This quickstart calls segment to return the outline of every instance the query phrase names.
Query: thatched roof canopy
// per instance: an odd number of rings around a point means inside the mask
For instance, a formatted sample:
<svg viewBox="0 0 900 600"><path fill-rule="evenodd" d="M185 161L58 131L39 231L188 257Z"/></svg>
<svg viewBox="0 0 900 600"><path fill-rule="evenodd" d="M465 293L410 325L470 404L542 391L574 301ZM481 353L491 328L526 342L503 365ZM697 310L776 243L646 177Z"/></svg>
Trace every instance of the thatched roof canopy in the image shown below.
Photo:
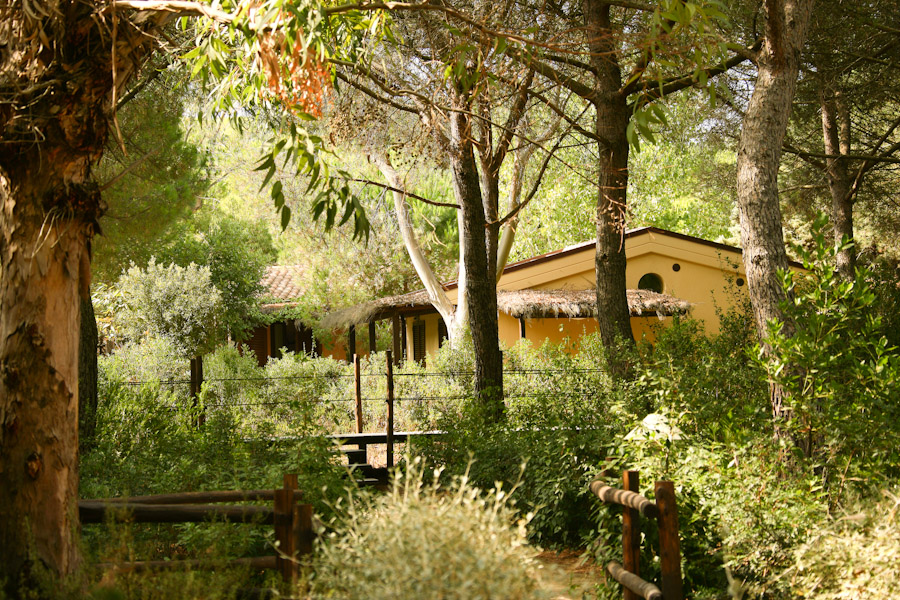
<svg viewBox="0 0 900 600"><path fill-rule="evenodd" d="M575 290L543 290L526 289L513 291L498 291L498 309L516 318L554 318L558 317L577 318L588 318L596 316L596 293L595 289ZM669 316L686 312L690 308L690 303L671 296L641 289L627 289L626 293L631 316Z"/></svg>
<svg viewBox="0 0 900 600"><path fill-rule="evenodd" d="M541 290L498 291L498 309L516 318L587 318L596 316L596 303L595 290ZM406 294L382 298L331 313L322 319L320 326L325 329L341 329L386 318L396 311L402 312L406 309L419 309L431 307L426 292L423 290ZM690 307L690 303L671 296L646 290L630 289L626 291L631 316L669 316L686 312Z"/></svg>
<svg viewBox="0 0 900 600"><path fill-rule="evenodd" d="M425 308L432 306L424 289L416 292L381 298L336 311L328 314L320 322L320 327L324 329L342 329L354 325L380 320L389 317L396 309Z"/></svg>

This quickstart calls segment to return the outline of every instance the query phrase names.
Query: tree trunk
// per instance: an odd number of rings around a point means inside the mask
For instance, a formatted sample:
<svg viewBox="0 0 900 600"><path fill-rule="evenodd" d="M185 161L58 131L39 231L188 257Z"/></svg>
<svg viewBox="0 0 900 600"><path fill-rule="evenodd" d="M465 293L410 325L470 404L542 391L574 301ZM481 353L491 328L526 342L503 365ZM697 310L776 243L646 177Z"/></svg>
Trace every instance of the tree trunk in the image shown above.
<svg viewBox="0 0 900 600"><path fill-rule="evenodd" d="M463 265L466 273L467 307L475 357L475 392L477 400L485 418L489 420L499 420L504 416L502 359L499 347L499 338L497 318L497 297L494 271L496 267L496 254L489 257L488 252L486 220L472 141L471 120L468 113L470 103L458 98L459 110L450 113L450 163L455 194L461 206L462 224L461 242L465 248Z"/></svg>
<svg viewBox="0 0 900 600"><path fill-rule="evenodd" d="M847 156L850 151L850 139L851 135L849 113L839 94L825 86L822 95L822 122L825 153L840 158L826 158L826 171L832 202L833 229L835 244L840 245L845 237L850 240L854 240L853 222L852 181L848 168ZM838 272L846 280L852 280L855 273L856 259L856 249L852 246L841 248L836 257Z"/></svg>
<svg viewBox="0 0 900 600"><path fill-rule="evenodd" d="M793 331L793 324L786 321L779 304L786 299L777 271L788 269L788 260L784 244L777 181L783 139L786 131L799 69L799 59L813 0L766 0L766 37L758 59L758 76L743 123L737 158L737 187L744 263L757 331L760 339L765 340L769 320L779 322L787 333ZM772 407L776 422L784 418L783 390L772 389Z"/></svg>
<svg viewBox="0 0 900 600"><path fill-rule="evenodd" d="M99 192L88 187L61 181L57 174L81 167L77 161L59 164L68 158L58 145L55 153L44 146L42 151L0 164L0 202L3 208L0 229L0 260L3 264L0 291L0 418L0 577L7 580L7 589L18 593L18 585L32 585L44 567L61 576L72 573L78 566L77 533L78 364L81 299L86 296L90 278L89 245L94 229L94 217L79 216L99 209Z"/></svg>
<svg viewBox="0 0 900 600"><path fill-rule="evenodd" d="M597 284L597 314L598 326L604 346L612 350L619 342L634 343L626 292L626 258L624 244L625 223L627 207L628 157L629 148L626 134L629 117L626 95L622 93L621 74L610 19L610 4L598 0L584 0L585 28L596 78L596 97L593 102L596 109L596 132L601 141L598 145L598 159L597 242L595 264Z"/></svg>
<svg viewBox="0 0 900 600"><path fill-rule="evenodd" d="M79 343L78 385L79 401L79 432L80 448L82 452L91 447L96 428L96 423L98 403L98 366L97 356L98 348L98 330L91 298L89 293L86 298L81 298L81 317Z"/></svg>

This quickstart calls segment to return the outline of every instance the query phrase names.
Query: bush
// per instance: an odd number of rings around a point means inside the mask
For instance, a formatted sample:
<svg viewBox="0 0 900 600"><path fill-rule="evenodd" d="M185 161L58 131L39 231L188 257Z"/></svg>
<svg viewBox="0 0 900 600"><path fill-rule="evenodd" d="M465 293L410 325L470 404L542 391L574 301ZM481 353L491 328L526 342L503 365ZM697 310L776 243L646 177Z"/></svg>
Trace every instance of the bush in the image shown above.
<svg viewBox="0 0 900 600"><path fill-rule="evenodd" d="M900 407L896 401L900 376L900 358L881 333L881 319L874 304L876 297L869 284L870 274L864 269L858 269L853 280L844 280L836 270L834 256L839 249L826 243L823 218L814 225L815 250L811 252L799 249L807 274L783 273L783 284L790 297L783 307L786 317L796 324L793 331L784 331L774 323L770 324L766 341L770 351L760 348L757 355L772 382L784 390L789 419L783 425L804 455L809 458L825 483L839 492L849 477L879 479L888 473L896 476L900 467Z"/></svg>
<svg viewBox="0 0 900 600"><path fill-rule="evenodd" d="M209 269L191 264L186 267L171 264L167 267L158 264L152 257L145 270L133 266L120 278L119 282L126 308L120 316L123 326L130 339L137 341L145 336L166 338L171 342L179 356L189 358L200 355L212 349L220 337L221 294L212 283Z"/></svg>
<svg viewBox="0 0 900 600"><path fill-rule="evenodd" d="M313 597L384 600L396 598L514 600L536 597L536 584L531 575L533 560L526 548L525 529L527 518L517 518L509 500L509 493L498 486L484 494L462 477L449 487L441 487L437 476L430 482L424 480L424 469L414 460L404 476L397 478L387 496L365 498L349 507L346 519L337 523L337 531L323 543L315 563Z"/></svg>

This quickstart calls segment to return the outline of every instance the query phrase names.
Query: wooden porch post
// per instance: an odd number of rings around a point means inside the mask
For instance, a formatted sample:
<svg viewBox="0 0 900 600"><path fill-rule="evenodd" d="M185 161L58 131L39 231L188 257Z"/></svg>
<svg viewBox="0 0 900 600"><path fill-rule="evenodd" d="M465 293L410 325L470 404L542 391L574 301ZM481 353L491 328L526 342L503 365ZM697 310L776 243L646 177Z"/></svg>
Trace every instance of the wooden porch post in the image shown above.
<svg viewBox="0 0 900 600"><path fill-rule="evenodd" d="M401 316L400 318L401 330L401 355L395 357L396 363L399 365L403 358L407 356L408 341L407 340L407 327L406 318Z"/></svg>
<svg viewBox="0 0 900 600"><path fill-rule="evenodd" d="M395 312L392 316L392 347L392 355L395 362L394 364L399 364L400 357L402 357L404 342L402 338L405 338L401 331L401 318L398 313Z"/></svg>
<svg viewBox="0 0 900 600"><path fill-rule="evenodd" d="M519 332L521 340L526 338L526 326L525 319L521 317L518 319L519 323Z"/></svg>
<svg viewBox="0 0 900 600"><path fill-rule="evenodd" d="M355 325L350 325L348 332L348 346L346 360L348 363L352 362L352 358L355 353L356 355L356 330Z"/></svg>
<svg viewBox="0 0 900 600"><path fill-rule="evenodd" d="M369 353L373 354L377 351L376 334L376 325L375 321L371 321L368 326L369 336Z"/></svg>

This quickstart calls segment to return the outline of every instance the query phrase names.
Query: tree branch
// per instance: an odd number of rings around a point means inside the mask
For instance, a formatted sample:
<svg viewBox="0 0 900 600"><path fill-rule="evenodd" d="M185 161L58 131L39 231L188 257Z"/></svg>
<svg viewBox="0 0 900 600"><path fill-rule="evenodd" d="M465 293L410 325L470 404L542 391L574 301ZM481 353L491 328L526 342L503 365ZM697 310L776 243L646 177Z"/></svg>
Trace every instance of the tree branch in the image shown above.
<svg viewBox="0 0 900 600"><path fill-rule="evenodd" d="M222 11L204 3L187 0L113 0L108 6L106 10L121 8L139 11L160 12L168 12L181 15L189 15L204 16L224 24L229 24L234 21L235 15Z"/></svg>
<svg viewBox="0 0 900 600"><path fill-rule="evenodd" d="M404 190L374 181L366 179L351 178L347 181L362 183L368 185L373 185L392 192L404 194L404 195L430 205L456 209L460 209L459 204L444 203L431 200L408 191Z"/></svg>
<svg viewBox="0 0 900 600"><path fill-rule="evenodd" d="M642 87L650 90L644 94L643 99L650 101L662 98L696 84L695 73L674 77L664 82L661 88L650 81L644 81ZM762 41L760 40L751 48L737 53L731 58L722 64L712 67L703 70L710 79L720 74L728 71L740 64L748 60L748 55L753 53L761 47ZM629 105L633 110L634 101Z"/></svg>

